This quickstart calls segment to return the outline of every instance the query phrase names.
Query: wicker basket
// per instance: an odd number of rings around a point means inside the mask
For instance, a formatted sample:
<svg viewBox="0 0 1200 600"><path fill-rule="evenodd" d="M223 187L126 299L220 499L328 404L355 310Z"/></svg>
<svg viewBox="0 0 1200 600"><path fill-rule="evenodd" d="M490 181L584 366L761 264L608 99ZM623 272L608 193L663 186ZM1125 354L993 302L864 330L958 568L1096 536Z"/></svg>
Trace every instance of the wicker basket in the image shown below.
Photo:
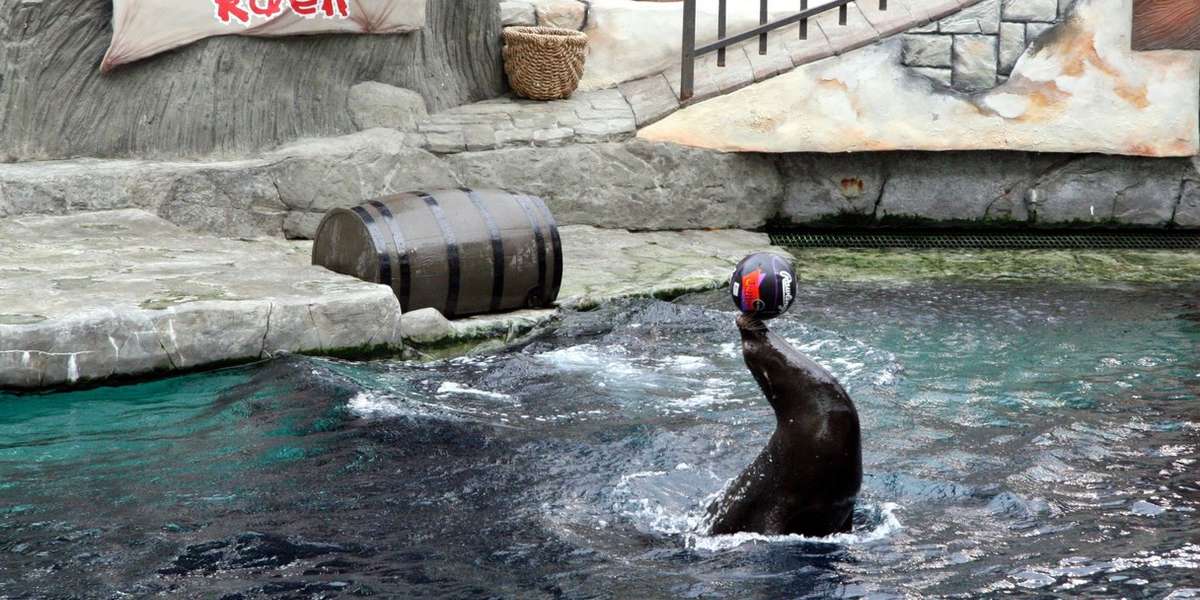
<svg viewBox="0 0 1200 600"><path fill-rule="evenodd" d="M575 30L549 27L507 27L503 33L505 44L503 51L505 68L513 91L523 97L538 100L550 100L568 98L575 90L583 73L588 37L583 33Z"/></svg>

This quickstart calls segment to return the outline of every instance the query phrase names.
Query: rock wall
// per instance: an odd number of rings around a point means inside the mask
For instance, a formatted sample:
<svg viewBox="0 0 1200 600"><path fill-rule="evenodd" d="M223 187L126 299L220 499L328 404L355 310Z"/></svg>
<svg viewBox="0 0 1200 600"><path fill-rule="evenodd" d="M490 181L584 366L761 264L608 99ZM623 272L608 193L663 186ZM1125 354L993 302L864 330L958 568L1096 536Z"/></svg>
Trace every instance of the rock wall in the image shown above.
<svg viewBox="0 0 1200 600"><path fill-rule="evenodd" d="M504 88L499 45L500 16L496 3L477 0L429 0L426 28L419 33L377 36L312 36L271 39L226 37L210 39L101 75L98 68L111 37L111 0L0 0L0 161L34 160L81 156L158 158L249 153L302 137L348 133L356 130L346 106L350 87L361 81L376 81L414 89L434 111L499 94Z"/></svg>
<svg viewBox="0 0 1200 600"><path fill-rule="evenodd" d="M786 187L777 215L779 223L802 225L832 225L847 224L897 226L914 224L1071 227L1137 226L1159 228L1200 228L1200 159L1177 158L1171 159L992 151L988 152L888 152L864 154L793 154L778 157L779 170Z"/></svg>
<svg viewBox="0 0 1200 600"><path fill-rule="evenodd" d="M327 209L356 205L369 198L411 190L466 186L520 190L543 196L561 223L635 230L762 228L770 223L819 226L854 225L903 226L914 222L998 226L1132 226L1200 229L1200 159L1163 159L1012 152L892 152L845 154L730 154L638 140L465 152L441 156L405 144L405 134L386 129L374 129L348 136L302 141L252 159L221 161L80 160L0 165L0 218L130 208L147 209L187 229L227 237L280 236L310 238Z"/></svg>

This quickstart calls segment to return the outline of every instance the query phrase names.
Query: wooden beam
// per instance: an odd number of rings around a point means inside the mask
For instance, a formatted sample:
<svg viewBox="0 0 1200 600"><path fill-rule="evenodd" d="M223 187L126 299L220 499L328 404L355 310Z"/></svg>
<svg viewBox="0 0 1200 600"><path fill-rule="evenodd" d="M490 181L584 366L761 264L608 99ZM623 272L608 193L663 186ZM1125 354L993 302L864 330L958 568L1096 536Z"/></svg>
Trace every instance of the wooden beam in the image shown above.
<svg viewBox="0 0 1200 600"><path fill-rule="evenodd" d="M1141 51L1171 49L1186 50L1200 50L1200 0L1134 0L1132 49Z"/></svg>

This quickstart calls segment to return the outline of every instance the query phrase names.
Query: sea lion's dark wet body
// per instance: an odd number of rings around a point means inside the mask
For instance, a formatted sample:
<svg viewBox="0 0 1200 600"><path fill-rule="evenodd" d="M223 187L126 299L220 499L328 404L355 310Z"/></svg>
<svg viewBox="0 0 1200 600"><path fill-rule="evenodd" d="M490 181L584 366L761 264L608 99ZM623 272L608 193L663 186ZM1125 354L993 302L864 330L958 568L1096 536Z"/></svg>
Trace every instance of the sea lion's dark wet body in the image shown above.
<svg viewBox="0 0 1200 600"><path fill-rule="evenodd" d="M771 535L790 534L821 536L850 530L855 501L862 479L860 427L856 410L845 390L828 371L793 348L781 337L771 332L757 319L741 315L738 319L746 364L773 408L777 418L777 426L767 445L757 458L709 508L710 534L749 532Z"/></svg>

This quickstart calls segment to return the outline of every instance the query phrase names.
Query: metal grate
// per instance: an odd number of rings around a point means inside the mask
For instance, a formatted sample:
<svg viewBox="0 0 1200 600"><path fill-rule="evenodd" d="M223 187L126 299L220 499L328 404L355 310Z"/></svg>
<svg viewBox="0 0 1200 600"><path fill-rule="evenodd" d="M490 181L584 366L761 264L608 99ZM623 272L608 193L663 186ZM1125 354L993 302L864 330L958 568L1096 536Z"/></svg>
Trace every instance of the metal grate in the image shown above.
<svg viewBox="0 0 1200 600"><path fill-rule="evenodd" d="M1160 232L977 232L890 232L856 231L819 232L803 231L776 231L769 234L773 245L802 248L946 249L1069 249L1092 250L1118 249L1141 250L1200 250L1200 233Z"/></svg>

